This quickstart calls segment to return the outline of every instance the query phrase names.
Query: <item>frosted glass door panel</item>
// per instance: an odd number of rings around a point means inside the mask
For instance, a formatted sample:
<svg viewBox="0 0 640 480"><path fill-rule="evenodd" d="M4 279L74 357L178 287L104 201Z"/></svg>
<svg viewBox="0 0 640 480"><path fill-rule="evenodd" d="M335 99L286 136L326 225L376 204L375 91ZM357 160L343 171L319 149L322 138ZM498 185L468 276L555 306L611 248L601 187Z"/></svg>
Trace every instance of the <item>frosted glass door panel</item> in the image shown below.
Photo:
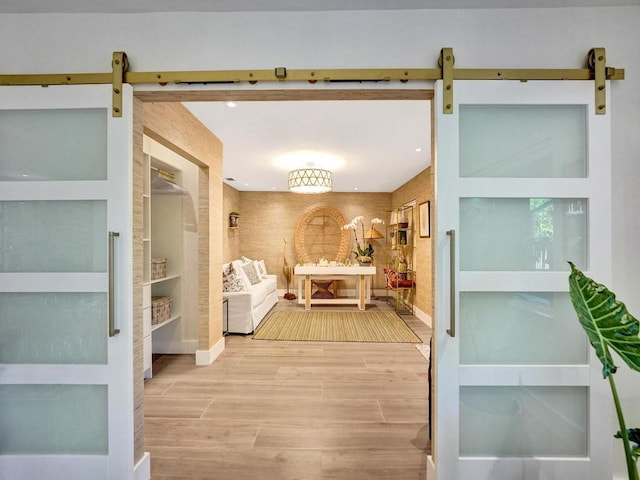
<svg viewBox="0 0 640 480"><path fill-rule="evenodd" d="M460 363L468 365L504 364L535 365L571 364L584 365L588 363L588 342L577 319L569 299L568 293L520 292L460 292Z"/></svg>
<svg viewBox="0 0 640 480"><path fill-rule="evenodd" d="M107 364L107 295L103 293L0 293L0 363L11 364Z"/></svg>
<svg viewBox="0 0 640 480"><path fill-rule="evenodd" d="M101 385L0 385L0 433L0 455L14 454L108 454L107 415L107 386Z"/></svg>
<svg viewBox="0 0 640 480"><path fill-rule="evenodd" d="M107 260L107 201L8 201L0 203L0 272L105 272Z"/></svg>
<svg viewBox="0 0 640 480"><path fill-rule="evenodd" d="M561 178L586 177L587 169L586 111L584 105L559 105L537 106L525 105L511 106L489 105L465 105L460 107L460 177Z"/></svg>
<svg viewBox="0 0 640 480"><path fill-rule="evenodd" d="M0 111L0 181L48 181L71 180L107 180L107 111L100 109L74 109L72 110L48 110Z"/></svg>
<svg viewBox="0 0 640 480"><path fill-rule="evenodd" d="M588 214L587 201L583 199L475 198L460 198L460 271L534 271L539 270L566 271L567 265L566 260L570 260L583 269L588 269L587 258L587 218Z"/></svg>
<svg viewBox="0 0 640 480"><path fill-rule="evenodd" d="M522 387L481 387L461 386L460 391L460 421L459 428L461 456L493 456L506 457L561 456L586 457L588 449L588 396L586 387L540 387L536 386Z"/></svg>

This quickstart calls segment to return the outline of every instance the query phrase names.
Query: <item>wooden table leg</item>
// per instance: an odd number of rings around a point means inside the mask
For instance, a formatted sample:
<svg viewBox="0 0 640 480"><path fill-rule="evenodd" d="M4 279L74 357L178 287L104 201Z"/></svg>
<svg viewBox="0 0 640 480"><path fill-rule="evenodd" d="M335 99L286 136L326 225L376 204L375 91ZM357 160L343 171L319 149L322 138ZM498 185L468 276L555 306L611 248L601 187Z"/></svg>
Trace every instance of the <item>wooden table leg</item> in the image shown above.
<svg viewBox="0 0 640 480"><path fill-rule="evenodd" d="M311 284L310 275L306 275L305 278L305 310L310 310L311 306L310 299L311 301Z"/></svg>
<svg viewBox="0 0 640 480"><path fill-rule="evenodd" d="M365 276L360 274L359 279L358 291L359 293L358 302L358 306L359 310L365 310Z"/></svg>

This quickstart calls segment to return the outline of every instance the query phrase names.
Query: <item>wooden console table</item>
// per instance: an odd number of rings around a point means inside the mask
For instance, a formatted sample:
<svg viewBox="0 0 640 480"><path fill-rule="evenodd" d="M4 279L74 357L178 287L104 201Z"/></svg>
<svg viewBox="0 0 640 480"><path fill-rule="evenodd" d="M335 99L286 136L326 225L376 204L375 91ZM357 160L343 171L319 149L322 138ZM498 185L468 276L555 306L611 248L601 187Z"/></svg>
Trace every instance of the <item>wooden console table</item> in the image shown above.
<svg viewBox="0 0 640 480"><path fill-rule="evenodd" d="M333 267L329 266L312 266L296 265L294 269L294 273L298 278L298 304L305 304L305 310L310 310L312 304L354 304L358 305L359 310L365 310L365 304L371 300L371 277L376 274L376 267L348 266ZM312 281L336 281L343 280L346 278L356 278L356 297L334 298L312 298ZM304 281L304 297L303 294L303 279Z"/></svg>

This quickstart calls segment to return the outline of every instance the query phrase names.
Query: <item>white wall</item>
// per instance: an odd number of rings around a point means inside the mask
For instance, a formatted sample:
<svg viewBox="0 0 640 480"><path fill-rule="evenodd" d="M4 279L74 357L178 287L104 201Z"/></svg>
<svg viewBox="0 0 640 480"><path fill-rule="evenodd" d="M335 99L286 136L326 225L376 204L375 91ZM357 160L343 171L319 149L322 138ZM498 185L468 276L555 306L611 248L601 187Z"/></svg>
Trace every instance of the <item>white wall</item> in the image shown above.
<svg viewBox="0 0 640 480"><path fill-rule="evenodd" d="M640 7L560 9L457 10L243 14L67 15L0 15L0 73L109 72L112 50L123 50L128 54L132 71L195 69L270 69L277 66L293 68L414 67L436 67L440 47L454 47L457 67L531 67L582 68L587 51L593 47L606 47L609 66L626 68L626 80L613 83L611 90L613 193L613 289L632 311L640 315L640 277L635 270L640 263L640 190L637 186L640 176L640 26ZM631 426L640 426L640 399L639 376L624 372L621 387ZM302 88L326 88L325 84L303 84ZM239 88L273 88L273 84L252 86L244 85ZM398 88L400 83L379 86Z"/></svg>

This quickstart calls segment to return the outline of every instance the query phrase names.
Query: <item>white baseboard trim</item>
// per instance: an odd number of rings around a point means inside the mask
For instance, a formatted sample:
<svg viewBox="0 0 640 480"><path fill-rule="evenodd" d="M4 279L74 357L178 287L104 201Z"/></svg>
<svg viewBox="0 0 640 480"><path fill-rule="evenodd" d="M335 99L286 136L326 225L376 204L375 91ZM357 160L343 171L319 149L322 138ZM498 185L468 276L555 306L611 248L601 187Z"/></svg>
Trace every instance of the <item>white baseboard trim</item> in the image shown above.
<svg viewBox="0 0 640 480"><path fill-rule="evenodd" d="M194 354L197 350L198 343L197 340L171 341L153 340L152 345L152 350L154 354Z"/></svg>
<svg viewBox="0 0 640 480"><path fill-rule="evenodd" d="M421 310L416 307L414 307L414 312L415 316L428 326L428 327L433 328L432 320L431 316L427 314Z"/></svg>
<svg viewBox="0 0 640 480"><path fill-rule="evenodd" d="M143 456L140 460L134 467L134 477L133 475L134 480L151 480L150 467L150 452L145 452Z"/></svg>
<svg viewBox="0 0 640 480"><path fill-rule="evenodd" d="M202 366L211 365L225 349L225 338L223 337L209 350L196 350L195 355L195 359L196 365Z"/></svg>
<svg viewBox="0 0 640 480"><path fill-rule="evenodd" d="M435 468L435 464L432 456L428 454L427 459L426 480L437 480L437 477Z"/></svg>

